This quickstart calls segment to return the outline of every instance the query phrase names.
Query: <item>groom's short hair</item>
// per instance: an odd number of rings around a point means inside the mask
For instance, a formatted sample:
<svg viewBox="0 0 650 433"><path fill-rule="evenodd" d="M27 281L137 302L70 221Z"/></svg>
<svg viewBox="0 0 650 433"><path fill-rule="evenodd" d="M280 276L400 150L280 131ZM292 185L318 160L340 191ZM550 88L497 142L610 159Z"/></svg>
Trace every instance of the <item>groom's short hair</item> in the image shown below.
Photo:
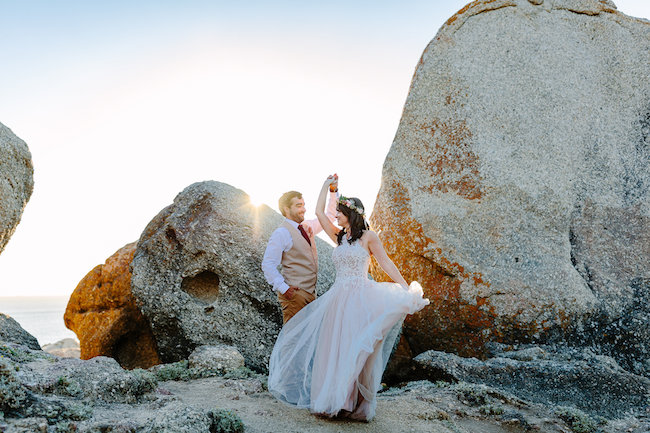
<svg viewBox="0 0 650 433"><path fill-rule="evenodd" d="M291 205L292 199L295 198L301 199L303 195L299 192L295 191L288 191L283 194L280 198L278 202L279 206L279 209L283 216L287 216L285 215L284 214L284 208L286 207L290 207Z"/></svg>

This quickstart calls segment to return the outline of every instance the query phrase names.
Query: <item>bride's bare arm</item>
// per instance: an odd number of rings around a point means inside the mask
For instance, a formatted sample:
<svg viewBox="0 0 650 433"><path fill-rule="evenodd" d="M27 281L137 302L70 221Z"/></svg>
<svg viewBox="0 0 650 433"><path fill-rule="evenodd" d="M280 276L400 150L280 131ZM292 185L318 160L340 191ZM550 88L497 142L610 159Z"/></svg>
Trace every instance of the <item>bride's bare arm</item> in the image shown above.
<svg viewBox="0 0 650 433"><path fill-rule="evenodd" d="M317 201L316 208L315 212L319 222L329 237L336 243L337 241L337 236L340 229L333 224L327 216L325 212L325 205L326 199L329 189L329 185L334 182L335 178L330 175L324 183Z"/></svg>
<svg viewBox="0 0 650 433"><path fill-rule="evenodd" d="M374 231L369 230L366 235L368 239L367 244L369 250L375 257L378 263L387 275L395 282L401 285L405 288L408 288L408 284L387 254L386 253L380 239Z"/></svg>

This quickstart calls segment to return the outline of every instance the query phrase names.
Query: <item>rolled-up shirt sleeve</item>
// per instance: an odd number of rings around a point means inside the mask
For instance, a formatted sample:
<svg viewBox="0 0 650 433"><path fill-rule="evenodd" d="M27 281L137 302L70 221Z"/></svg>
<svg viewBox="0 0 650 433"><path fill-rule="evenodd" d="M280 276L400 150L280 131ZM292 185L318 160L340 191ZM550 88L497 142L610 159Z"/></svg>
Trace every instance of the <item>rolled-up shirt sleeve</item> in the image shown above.
<svg viewBox="0 0 650 433"><path fill-rule="evenodd" d="M292 246L291 236L286 228L280 227L273 232L267 245L262 262L262 268L266 281L272 285L274 290L283 294L288 290L289 286L285 281L278 269L281 263L283 252L288 251Z"/></svg>

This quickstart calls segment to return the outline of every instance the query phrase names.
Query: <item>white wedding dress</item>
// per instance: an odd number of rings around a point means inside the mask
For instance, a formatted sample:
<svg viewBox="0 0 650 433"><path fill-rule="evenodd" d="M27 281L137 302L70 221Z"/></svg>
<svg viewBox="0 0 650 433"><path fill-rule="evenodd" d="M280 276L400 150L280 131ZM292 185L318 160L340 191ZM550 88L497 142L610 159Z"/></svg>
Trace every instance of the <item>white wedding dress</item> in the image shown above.
<svg viewBox="0 0 650 433"><path fill-rule="evenodd" d="M370 255L358 240L350 245L345 238L341 245L333 250L333 259L337 274L335 282L327 292L305 307L285 324L279 335L271 355L269 367L268 389L276 398L295 407L309 408L311 412L329 416L344 415L354 419L369 420L375 416L376 394L379 388L382 375L405 316L421 309L430 302L424 297L421 286L416 282L412 283L408 291L397 283L379 283L368 278Z"/></svg>

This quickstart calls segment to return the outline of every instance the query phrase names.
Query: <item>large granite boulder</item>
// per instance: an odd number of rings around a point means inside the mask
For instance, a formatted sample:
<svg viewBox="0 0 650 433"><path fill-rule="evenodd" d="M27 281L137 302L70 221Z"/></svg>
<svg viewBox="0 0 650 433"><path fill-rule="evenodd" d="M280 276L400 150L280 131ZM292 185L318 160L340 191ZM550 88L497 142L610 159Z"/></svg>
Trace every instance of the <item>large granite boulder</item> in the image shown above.
<svg viewBox="0 0 650 433"><path fill-rule="evenodd" d="M514 394L518 397L529 401L564 406L574 406L592 415L603 416L610 419L622 418L629 412L646 416L645 412L650 404L650 379L630 373L619 366L613 358L595 354L588 349L582 350L566 348L562 349L539 346L530 346L511 350L502 350L492 358L482 361L475 358L465 358L452 354L431 350L418 355L414 361L422 369L425 377L433 381L440 380L467 382L492 386Z"/></svg>
<svg viewBox="0 0 650 433"><path fill-rule="evenodd" d="M648 356L648 315L635 300L650 292L650 22L623 15L611 1L580 0L495 0L470 3L446 22L424 52L417 67L396 136L384 164L382 184L371 219L389 253L407 280L420 280L432 305L406 320L405 337L415 354L428 349L451 351L464 356L484 356L487 341L518 342L564 339L581 344L600 344L606 338L627 367L640 366ZM607 338L602 330L621 319L624 323L609 328ZM372 273L379 281L386 277L374 267Z"/></svg>
<svg viewBox="0 0 650 433"><path fill-rule="evenodd" d="M4 249L6 244L20 221L23 210L33 191L33 167L30 152L25 142L19 138L8 128L0 123L0 254Z"/></svg>
<svg viewBox="0 0 650 433"><path fill-rule="evenodd" d="M157 343L160 356L165 363L186 359L197 346L225 344L236 347L244 357L248 366L260 371L266 371L271 351L282 324L281 313L276 295L264 278L261 268L261 263L268 238L281 223L282 217L267 206L254 207L246 193L229 185L213 181L191 184L175 198L174 203L163 209L147 226L141 236L132 264L132 291L142 312L149 321ZM317 291L321 292L332 284L334 275L330 246L318 238L319 270Z"/></svg>
<svg viewBox="0 0 650 433"><path fill-rule="evenodd" d="M117 360L123 368L146 368L160 363L155 341L148 323L139 310L131 291L131 278L130 265L136 249L136 243L129 243L106 260L104 264L97 266L82 279L71 296L64 315L64 320L67 327L75 332L80 341L81 359L88 359L98 356L108 356Z"/></svg>

